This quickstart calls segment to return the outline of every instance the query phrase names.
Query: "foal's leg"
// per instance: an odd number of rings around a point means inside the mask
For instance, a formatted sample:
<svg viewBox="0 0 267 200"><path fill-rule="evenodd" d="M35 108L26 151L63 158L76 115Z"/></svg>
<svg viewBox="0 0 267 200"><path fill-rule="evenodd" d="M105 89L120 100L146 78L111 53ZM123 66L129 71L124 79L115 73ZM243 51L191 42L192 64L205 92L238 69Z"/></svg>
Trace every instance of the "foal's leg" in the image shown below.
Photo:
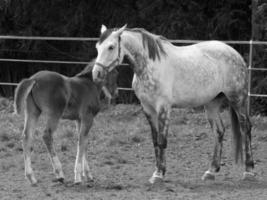
<svg viewBox="0 0 267 200"><path fill-rule="evenodd" d="M36 177L35 179L34 173L31 166L31 156L30 156L32 149L32 143L34 131L39 115L40 117L40 112L33 103L32 99L29 97L28 96L26 103L26 108L25 117L24 128L22 137L23 149L24 156L25 170L25 175L32 185L35 185L37 182Z"/></svg>
<svg viewBox="0 0 267 200"><path fill-rule="evenodd" d="M91 119L90 117L89 120L84 123L88 123L89 129L86 136L85 135L87 142L85 141L83 154L82 157L82 179L83 177L84 181L88 181L93 180L93 178L87 159L87 152L86 147L88 144L88 132L89 132L93 122L93 115ZM80 125L81 127L81 122ZM80 134L80 129L79 132Z"/></svg>
<svg viewBox="0 0 267 200"><path fill-rule="evenodd" d="M93 115L91 114L86 115L88 116L83 117L83 118L80 123L79 121L77 124L77 126L81 127L79 129L79 137L77 149L77 153L76 157L74 173L75 173L74 181L77 185L78 184L82 182L82 178L89 180L92 180L92 176L90 170L87 160L86 148L88 143L88 134L93 122Z"/></svg>
<svg viewBox="0 0 267 200"><path fill-rule="evenodd" d="M51 161L53 167L54 173L56 176L56 181L63 182L64 180L64 174L63 172L61 163L56 153L55 148L53 142L53 134L55 131L57 127L57 125L59 121L59 116L53 115L54 114L50 114L46 117L48 117L46 126L44 132L43 136L43 140L47 148Z"/></svg>
<svg viewBox="0 0 267 200"><path fill-rule="evenodd" d="M221 163L221 158L223 142L223 137L225 132L225 128L223 124L222 120L220 116L220 108L221 104L220 100L215 100L205 106L206 114L207 114L207 118L210 124L213 133L215 137L215 141L214 152L212 160L209 168L204 174L202 177L202 180L214 180L215 178L215 172L219 172Z"/></svg>

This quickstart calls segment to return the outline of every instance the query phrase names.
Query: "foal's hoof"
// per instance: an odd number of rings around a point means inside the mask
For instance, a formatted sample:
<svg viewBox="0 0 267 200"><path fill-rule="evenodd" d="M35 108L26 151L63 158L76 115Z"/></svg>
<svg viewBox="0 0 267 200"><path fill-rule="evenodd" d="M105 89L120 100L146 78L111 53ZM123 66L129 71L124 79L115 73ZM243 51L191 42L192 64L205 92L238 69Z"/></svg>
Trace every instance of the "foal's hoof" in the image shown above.
<svg viewBox="0 0 267 200"><path fill-rule="evenodd" d="M244 172L243 175L242 180L247 181L257 181L256 176L256 174L252 172Z"/></svg>
<svg viewBox="0 0 267 200"><path fill-rule="evenodd" d="M212 173L208 171L207 170L201 178L203 181L208 180L215 180L215 177L214 173Z"/></svg>
<svg viewBox="0 0 267 200"><path fill-rule="evenodd" d="M36 183L38 183L34 176L32 175L26 175L26 179L27 178L31 185L31 186L35 187L39 184Z"/></svg>
<svg viewBox="0 0 267 200"><path fill-rule="evenodd" d="M54 182L58 182L63 184L64 182L64 178L62 177L60 178L56 178L51 181Z"/></svg>
<svg viewBox="0 0 267 200"><path fill-rule="evenodd" d="M36 180L31 180L30 183L32 187L37 187L38 185L38 181Z"/></svg>
<svg viewBox="0 0 267 200"><path fill-rule="evenodd" d="M31 186L33 187L37 187L39 185L36 183L32 183Z"/></svg>

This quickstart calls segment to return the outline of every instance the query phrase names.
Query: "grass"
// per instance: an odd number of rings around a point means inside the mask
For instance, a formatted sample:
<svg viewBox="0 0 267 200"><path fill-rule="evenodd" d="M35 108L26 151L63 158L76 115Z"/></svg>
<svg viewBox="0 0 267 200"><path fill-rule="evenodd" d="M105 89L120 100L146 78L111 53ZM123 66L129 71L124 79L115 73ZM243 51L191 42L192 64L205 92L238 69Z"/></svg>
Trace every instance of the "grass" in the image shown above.
<svg viewBox="0 0 267 200"><path fill-rule="evenodd" d="M228 113L224 111L222 114L226 127L222 161L223 165L221 171L216 178L216 182L202 182L200 178L209 165L213 149L214 139L204 113L200 110L180 110L174 109L171 116L167 153L167 169L166 178L162 185L151 187L147 182L153 171L155 164L154 151L151 139L150 129L145 117L137 105L118 105L110 108L98 114L90 131L87 151L88 159L95 181L89 188L85 185L79 186L70 186L74 176L74 165L76 153L78 135L76 132L75 123L65 120L61 121L55 135L55 146L62 164L66 179L66 184L57 184L50 182L53 178L52 167L44 145L42 141L42 132L44 124L44 119L40 120L35 136L32 155L33 167L37 178L40 182L38 187L32 188L24 178L24 168L21 144L21 133L23 129L23 116L13 116L11 108L0 110L0 196L9 199L112 199L120 200L125 199L238 199L250 199L252 192L255 199L265 199L267 192L267 173L266 169L267 163L267 145L266 130L267 118L259 116L252 117L253 127L252 137L254 157L256 161L256 170L260 180L253 184L239 181L244 168L233 167L233 161L231 149L231 134ZM17 188L14 193L12 188Z"/></svg>

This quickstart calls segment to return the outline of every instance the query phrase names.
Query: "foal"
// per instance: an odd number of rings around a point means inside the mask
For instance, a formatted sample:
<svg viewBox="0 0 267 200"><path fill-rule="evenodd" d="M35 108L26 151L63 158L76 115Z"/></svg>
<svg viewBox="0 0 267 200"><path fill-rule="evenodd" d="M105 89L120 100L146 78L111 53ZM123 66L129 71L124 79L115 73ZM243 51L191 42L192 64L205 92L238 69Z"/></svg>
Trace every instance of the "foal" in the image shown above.
<svg viewBox="0 0 267 200"><path fill-rule="evenodd" d="M73 77L67 77L58 73L50 71L40 71L29 78L21 81L16 89L14 103L15 111L18 115L25 111L25 118L23 134L23 144L25 167L25 175L33 186L37 184L31 164L31 159L30 155L34 131L39 117L42 114L46 116L46 123L43 136L43 140L49 153L56 178L55 181L64 182L64 176L61 163L56 153L53 143L53 134L56 129L60 119L64 119L75 120L77 129L79 133L79 137L77 149L77 153L74 172L75 172L74 182L78 184L84 179L84 181L92 179L92 177L87 160L86 149L88 141L88 134L93 122L94 118L100 109L100 95L102 86L107 83L96 84L92 80L92 69L93 63L89 63L84 70ZM107 84L112 96L115 92L117 87L116 80L118 74L115 70L107 80L110 82ZM23 104L25 105L23 110Z"/></svg>

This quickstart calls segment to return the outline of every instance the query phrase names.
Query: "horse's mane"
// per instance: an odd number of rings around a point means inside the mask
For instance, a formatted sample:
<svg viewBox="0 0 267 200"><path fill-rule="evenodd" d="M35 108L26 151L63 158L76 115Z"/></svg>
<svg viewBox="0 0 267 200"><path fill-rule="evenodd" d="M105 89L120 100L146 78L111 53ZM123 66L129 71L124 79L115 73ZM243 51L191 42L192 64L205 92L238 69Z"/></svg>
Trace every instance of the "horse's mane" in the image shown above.
<svg viewBox="0 0 267 200"><path fill-rule="evenodd" d="M140 33L142 37L142 43L144 48L147 47L148 51L149 58L155 60L157 57L160 61L161 55L161 54L165 56L166 54L162 44L162 41L167 41L167 39L165 37L158 35L153 34L149 32L142 28L134 28L130 29L125 29L130 32Z"/></svg>
<svg viewBox="0 0 267 200"><path fill-rule="evenodd" d="M93 67L95 63L95 57L94 59L90 61L82 71L77 74L76 73L76 77L86 78L90 78L88 79L93 80L92 73Z"/></svg>
<svg viewBox="0 0 267 200"><path fill-rule="evenodd" d="M110 28L112 29L108 29L101 34L98 42L100 44L106 39L107 39L112 32L118 30L118 28Z"/></svg>
<svg viewBox="0 0 267 200"><path fill-rule="evenodd" d="M126 31L137 33L141 34L142 38L142 43L144 48L146 48L147 46L149 58L155 60L157 57L160 61L161 55L161 54L166 55L166 53L163 47L162 42L163 41L167 41L167 39L165 37L153 34L149 32L142 28L126 28ZM114 31L118 30L118 28L111 28L113 29L108 29L103 33L100 36L98 43L100 44L109 37L110 34Z"/></svg>

